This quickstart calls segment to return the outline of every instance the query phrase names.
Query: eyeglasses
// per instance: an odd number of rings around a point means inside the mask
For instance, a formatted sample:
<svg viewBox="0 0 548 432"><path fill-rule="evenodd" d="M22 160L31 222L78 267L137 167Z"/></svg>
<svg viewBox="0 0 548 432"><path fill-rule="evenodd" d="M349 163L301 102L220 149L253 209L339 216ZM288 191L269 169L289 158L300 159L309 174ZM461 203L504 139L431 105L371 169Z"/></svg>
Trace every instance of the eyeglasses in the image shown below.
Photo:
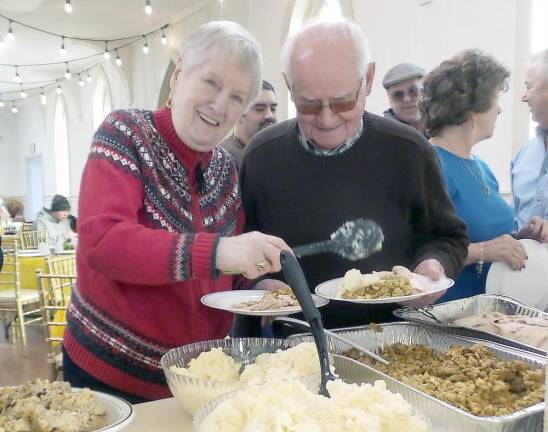
<svg viewBox="0 0 548 432"><path fill-rule="evenodd" d="M393 93L389 93L389 97L393 100L400 102L404 100L406 94L408 95L410 99L414 99L420 96L422 89L422 87L414 85L407 89L407 91L401 90L396 91Z"/></svg>
<svg viewBox="0 0 548 432"><path fill-rule="evenodd" d="M307 115L315 115L320 114L324 107L329 107L333 112L338 114L353 110L356 106L363 79L363 75L360 79L358 88L356 95L353 99L339 100L331 100L325 105L321 100L301 101L296 101L292 90L286 80L286 84L290 92L293 101L294 101L296 109L299 113Z"/></svg>

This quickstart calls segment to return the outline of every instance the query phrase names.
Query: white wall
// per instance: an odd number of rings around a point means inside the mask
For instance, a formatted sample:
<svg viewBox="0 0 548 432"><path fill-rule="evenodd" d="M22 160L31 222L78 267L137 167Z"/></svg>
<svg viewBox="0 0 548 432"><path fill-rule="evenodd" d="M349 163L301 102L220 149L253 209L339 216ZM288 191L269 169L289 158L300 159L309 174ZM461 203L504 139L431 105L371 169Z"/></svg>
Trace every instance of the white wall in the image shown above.
<svg viewBox="0 0 548 432"><path fill-rule="evenodd" d="M522 89L524 65L529 53L529 12L531 0L434 0L422 6L418 0L342 0L343 11L361 24L369 39L377 70L373 91L367 102L367 110L380 114L389 105L381 83L383 74L397 62L412 61L430 69L463 48L480 47L512 69L510 89L501 99L502 112L493 138L477 146L477 153L488 162L499 179L503 191L509 190L509 165L511 157L527 137L528 110L519 100ZM124 63L119 69L112 60L104 64L104 70L109 80L114 108L137 107L153 109L159 105L158 97L170 60L176 60L181 41L197 26L209 20L222 18L238 21L254 34L263 47L265 77L275 85L280 107L279 119L286 118L287 94L279 66L279 56L295 3L310 2L308 10L317 10L319 0L223 0L202 0L194 2L189 8L173 11L173 25L168 28L168 46L161 46L158 34L149 40L150 54L141 53L141 44L119 51ZM42 107L36 99L25 101L16 116L11 113L8 105L0 112L0 195L25 195L25 157L29 156L32 143L44 157L45 203L55 192L53 118L56 94L51 92L46 107ZM66 103L68 120L71 172L71 200L77 199L81 173L86 160L92 135L92 105L94 84L80 88L74 79L64 86L63 97Z"/></svg>

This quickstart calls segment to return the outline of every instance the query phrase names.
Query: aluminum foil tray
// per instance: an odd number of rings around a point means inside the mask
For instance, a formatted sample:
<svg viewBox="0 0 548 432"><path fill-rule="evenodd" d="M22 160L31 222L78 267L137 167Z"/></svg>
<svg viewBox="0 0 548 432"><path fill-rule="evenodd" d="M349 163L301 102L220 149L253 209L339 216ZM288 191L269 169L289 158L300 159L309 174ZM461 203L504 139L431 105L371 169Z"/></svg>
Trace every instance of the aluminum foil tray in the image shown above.
<svg viewBox="0 0 548 432"><path fill-rule="evenodd" d="M485 294L420 308L403 307L393 311L394 315L404 320L437 327L449 333L463 336L467 336L492 341L525 350L542 355L547 355L547 352L539 348L490 332L470 327L455 326L451 324L454 320L477 314L492 312L497 312L508 315L521 315L534 318L544 316L548 318L548 314L509 297L489 294Z"/></svg>
<svg viewBox="0 0 548 432"><path fill-rule="evenodd" d="M503 416L483 417L476 416L403 383L369 366L346 357L336 355L334 361L337 374L347 382L373 382L380 379L386 381L388 387L391 391L399 393L412 405L415 413L421 415L429 424L429 431L436 432L528 432L542 431L544 403L538 404L512 414ZM399 322L378 325L358 327L335 330L336 332L369 349L376 353L380 353L385 345L391 345L395 343L410 344L421 344L431 347L434 351L445 352L453 345L470 346L478 341L444 333L434 328L411 323ZM519 360L538 368L546 366L547 358L535 354L488 342L482 343L500 359L508 361ZM348 345L327 337L329 349L338 354L349 349ZM289 340L294 344L314 339L310 334L290 336Z"/></svg>

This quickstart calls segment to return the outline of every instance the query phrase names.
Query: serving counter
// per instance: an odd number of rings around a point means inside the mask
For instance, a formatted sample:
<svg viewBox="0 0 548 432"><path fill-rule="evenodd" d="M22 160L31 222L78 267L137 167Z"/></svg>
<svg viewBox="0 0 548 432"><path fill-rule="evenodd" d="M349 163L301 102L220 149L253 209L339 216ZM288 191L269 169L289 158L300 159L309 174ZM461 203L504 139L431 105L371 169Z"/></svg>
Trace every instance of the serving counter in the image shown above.
<svg viewBox="0 0 548 432"><path fill-rule="evenodd" d="M153 431L172 432L192 432L192 420L190 416L183 411L175 398L170 398L161 400L133 405L135 412L135 416L133 422L128 427L124 428L124 432L149 432Z"/></svg>

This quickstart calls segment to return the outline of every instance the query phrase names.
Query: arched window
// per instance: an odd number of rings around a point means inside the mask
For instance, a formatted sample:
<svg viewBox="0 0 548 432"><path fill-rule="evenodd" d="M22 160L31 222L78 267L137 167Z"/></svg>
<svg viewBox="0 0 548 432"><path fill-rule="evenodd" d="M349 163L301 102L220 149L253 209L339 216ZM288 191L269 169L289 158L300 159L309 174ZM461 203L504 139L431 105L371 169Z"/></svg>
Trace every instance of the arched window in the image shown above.
<svg viewBox="0 0 548 432"><path fill-rule="evenodd" d="M69 156L68 127L65 104L62 97L58 97L55 105L54 124L54 144L55 164L56 192L65 196L70 196L70 177Z"/></svg>
<svg viewBox="0 0 548 432"><path fill-rule="evenodd" d="M95 131L105 118L112 110L111 94L109 85L106 76L101 69L97 76L96 86L93 98L93 125Z"/></svg>
<svg viewBox="0 0 548 432"><path fill-rule="evenodd" d="M289 36L297 32L302 26L305 21L311 18L316 18L325 21L338 19L343 17L341 6L339 0L321 0L321 4L319 8L316 8L317 13L310 16L306 16L308 10L315 10L312 4L312 8L304 2L296 2L290 22L288 36ZM296 110L289 91L288 92L288 118L294 118L296 115Z"/></svg>
<svg viewBox="0 0 548 432"><path fill-rule="evenodd" d="M531 12L531 53L533 54L548 48L548 28L546 25L546 16L548 16L548 3L544 0L533 0ZM530 121L529 133L530 137L534 136L537 123L532 121L532 118Z"/></svg>

